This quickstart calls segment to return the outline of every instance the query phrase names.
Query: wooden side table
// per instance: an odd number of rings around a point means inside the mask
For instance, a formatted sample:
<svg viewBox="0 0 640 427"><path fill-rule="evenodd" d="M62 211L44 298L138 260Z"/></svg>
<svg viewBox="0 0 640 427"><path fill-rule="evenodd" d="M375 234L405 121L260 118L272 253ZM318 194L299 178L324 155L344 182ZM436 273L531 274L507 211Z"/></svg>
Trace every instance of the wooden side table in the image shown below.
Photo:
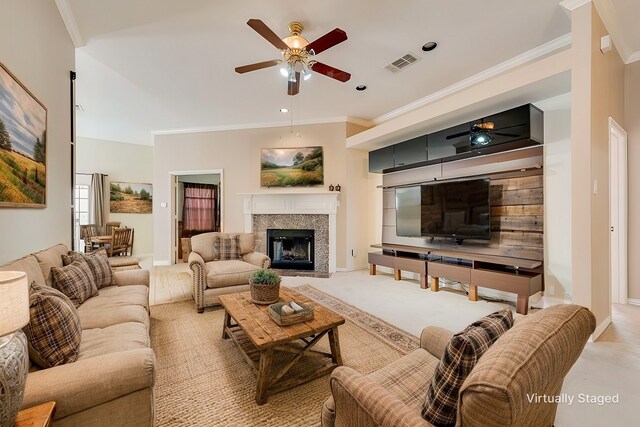
<svg viewBox="0 0 640 427"><path fill-rule="evenodd" d="M14 427L49 427L52 425L53 419L56 409L56 403L52 401L19 411L15 421Z"/></svg>

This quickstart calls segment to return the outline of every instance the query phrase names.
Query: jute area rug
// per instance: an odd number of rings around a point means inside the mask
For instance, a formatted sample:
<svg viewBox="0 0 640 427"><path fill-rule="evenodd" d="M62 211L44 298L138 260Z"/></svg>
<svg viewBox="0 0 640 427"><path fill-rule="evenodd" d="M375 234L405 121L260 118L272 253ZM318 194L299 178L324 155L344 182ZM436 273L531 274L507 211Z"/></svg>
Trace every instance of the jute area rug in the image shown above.
<svg viewBox="0 0 640 427"><path fill-rule="evenodd" d="M157 426L320 426L320 413L323 402L330 396L329 375L278 394L271 395L265 405L259 406L255 403L256 379L232 340L222 340L223 309L217 307L208 309L202 314L197 314L193 301L184 301L151 307L151 342L157 358L155 399ZM339 327L340 343L344 365L351 367L362 373L368 373L380 368L418 347L419 343L417 338L308 285L294 288L337 312L348 321ZM316 347L324 351L330 350L325 336Z"/></svg>

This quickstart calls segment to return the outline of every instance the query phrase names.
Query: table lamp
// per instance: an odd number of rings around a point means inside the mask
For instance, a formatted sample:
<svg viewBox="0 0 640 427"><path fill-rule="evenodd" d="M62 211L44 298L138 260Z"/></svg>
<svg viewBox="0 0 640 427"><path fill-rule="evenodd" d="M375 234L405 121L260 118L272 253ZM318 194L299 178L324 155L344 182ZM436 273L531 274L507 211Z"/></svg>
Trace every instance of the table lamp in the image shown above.
<svg viewBox="0 0 640 427"><path fill-rule="evenodd" d="M23 395L29 366L26 335L21 330L29 321L29 291L26 273L15 271L0 271L0 427L12 426L23 400Z"/></svg>

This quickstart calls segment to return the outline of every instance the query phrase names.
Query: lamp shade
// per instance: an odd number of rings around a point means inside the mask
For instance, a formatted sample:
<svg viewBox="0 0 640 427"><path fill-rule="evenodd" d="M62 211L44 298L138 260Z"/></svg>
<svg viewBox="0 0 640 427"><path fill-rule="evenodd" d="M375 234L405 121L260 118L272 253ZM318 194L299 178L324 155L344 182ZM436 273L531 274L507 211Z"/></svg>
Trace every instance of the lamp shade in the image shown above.
<svg viewBox="0 0 640 427"><path fill-rule="evenodd" d="M29 321L29 293L27 276L25 272L15 271L0 271L0 337L10 334L24 327Z"/></svg>

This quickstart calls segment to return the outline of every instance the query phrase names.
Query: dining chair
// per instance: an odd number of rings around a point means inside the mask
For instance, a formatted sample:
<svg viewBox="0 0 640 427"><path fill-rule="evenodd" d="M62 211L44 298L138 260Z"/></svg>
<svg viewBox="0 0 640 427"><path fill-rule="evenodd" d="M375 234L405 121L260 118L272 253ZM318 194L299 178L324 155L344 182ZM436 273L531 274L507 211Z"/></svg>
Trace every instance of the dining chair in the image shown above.
<svg viewBox="0 0 640 427"><path fill-rule="evenodd" d="M96 224L87 224L85 225L80 225L80 237L84 242L85 247L84 248L84 252L90 252L97 247L91 240L92 237L95 237L101 234L101 228Z"/></svg>
<svg viewBox="0 0 640 427"><path fill-rule="evenodd" d="M113 228L117 228L120 227L121 223L120 221L110 221L105 224L105 235L111 235L112 233Z"/></svg>
<svg viewBox="0 0 640 427"><path fill-rule="evenodd" d="M112 228L112 237L110 246L108 249L108 256L111 257L120 255L121 256L127 256L128 251L132 236L133 229L127 228Z"/></svg>

